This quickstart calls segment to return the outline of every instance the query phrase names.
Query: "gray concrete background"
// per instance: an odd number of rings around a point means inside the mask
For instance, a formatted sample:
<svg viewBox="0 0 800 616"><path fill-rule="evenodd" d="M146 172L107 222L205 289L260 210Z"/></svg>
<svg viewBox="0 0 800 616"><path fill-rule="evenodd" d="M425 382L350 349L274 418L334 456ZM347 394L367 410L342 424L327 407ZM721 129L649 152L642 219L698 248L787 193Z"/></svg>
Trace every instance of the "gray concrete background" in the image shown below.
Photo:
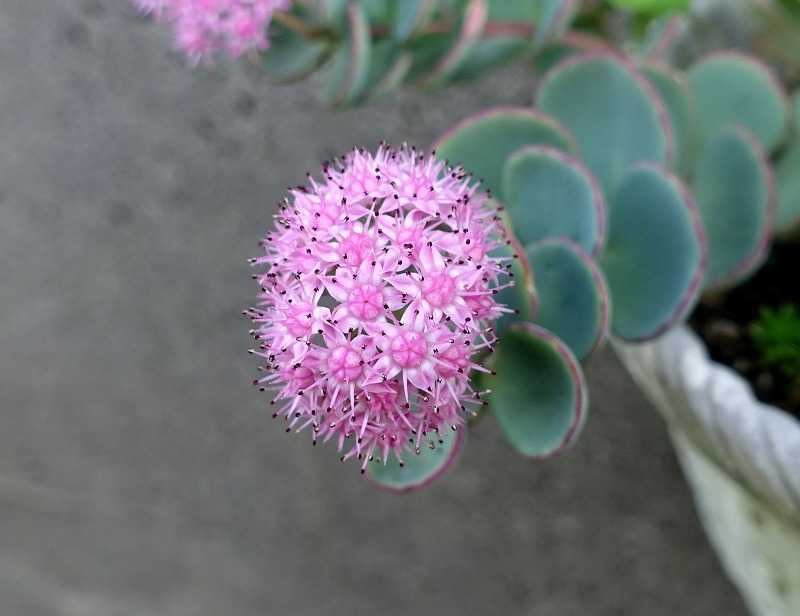
<svg viewBox="0 0 800 616"><path fill-rule="evenodd" d="M474 430L459 466L429 491L404 498L377 492L349 465L340 465L331 447L312 449L305 438L287 436L268 418L261 398L248 386L254 371L242 309L254 294L245 260L270 222L269 206L321 160L355 145L407 139L423 146L460 116L492 104L527 103L532 83L521 66L479 85L430 94L402 93L382 104L336 114L320 110L313 83L276 88L247 63L192 71L170 50L166 32L136 16L123 0L2 0L0 12L0 614L12 616L348 615L353 614L670 615L745 614L741 603L709 551L661 423L607 351L597 356L589 368L594 403L584 437L568 456L541 465L512 454L490 419Z"/></svg>

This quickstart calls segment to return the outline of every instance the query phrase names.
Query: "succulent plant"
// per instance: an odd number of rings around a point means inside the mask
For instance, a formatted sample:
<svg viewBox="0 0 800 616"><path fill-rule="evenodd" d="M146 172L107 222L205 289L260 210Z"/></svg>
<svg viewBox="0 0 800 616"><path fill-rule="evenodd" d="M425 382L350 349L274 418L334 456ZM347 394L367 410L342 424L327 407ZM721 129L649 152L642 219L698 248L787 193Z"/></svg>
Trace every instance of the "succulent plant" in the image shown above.
<svg viewBox="0 0 800 616"><path fill-rule="evenodd" d="M792 107L792 130L791 135L782 155L776 164L775 170L778 196L778 206L775 224L778 234L790 234L797 231L800 220L800 92L796 92L793 98Z"/></svg>
<svg viewBox="0 0 800 616"><path fill-rule="evenodd" d="M424 87L433 87L474 78L503 63L530 53L563 32L576 13L579 3L575 0L408 0L399 3L389 0L316 0L309 2L296 2L290 15L279 15L272 28L272 46L263 56L263 64L268 73L279 82L302 78L318 68L326 69L328 83L325 98L330 105L347 105L378 97L401 85L412 84ZM299 52L307 61L300 67L294 62Z"/></svg>
<svg viewBox="0 0 800 616"><path fill-rule="evenodd" d="M449 467L464 443L464 423L488 405L512 446L525 456L546 459L573 444L587 417L588 392L580 363L610 337L632 343L654 339L685 319L704 291L713 294L750 276L765 258L773 233L792 233L800 221L800 95L790 104L779 82L759 60L737 52L711 53L681 72L664 62L678 21L654 21L651 35L632 56L587 33L570 32L555 38L578 12L577 1L425 0L391 3L380 0L320 0L294 3L291 13L276 13L263 66L281 81L303 77L330 57L328 100L334 104L356 103L407 82L437 85L472 76L518 53L535 50L535 103L529 107L497 106L458 122L433 143L431 159L412 149L380 149L374 156L360 150L324 168L325 181L295 191L277 216L278 231L268 236L265 255L254 261L269 268L257 277L262 288L261 304L250 311L262 356L274 370L257 384L277 390L278 415L290 431L310 427L315 440L335 437L344 458L358 457L367 476L390 490L405 491L425 486ZM366 285L383 299L360 303L378 306L376 315L351 310L353 294ZM350 246L350 239L370 234L367 266L350 261L364 246ZM472 213L472 225L439 220L446 211ZM283 331L304 316L320 326L311 332ZM332 217L323 234L310 214ZM440 274L453 284L453 293L431 281ZM656 12L674 3L655 2L644 10ZM473 246L458 241L463 226ZM409 239L418 230L427 240Z"/></svg>
<svg viewBox="0 0 800 616"><path fill-rule="evenodd" d="M431 87L471 79L502 63L532 53L564 32L582 5L576 0L187 0L131 0L142 11L172 25L177 46L195 63L223 51L235 57L246 53L258 59L264 70L276 83L291 82L305 78L320 69L328 76L323 95L329 105L349 105L378 97L405 83Z"/></svg>
<svg viewBox="0 0 800 616"><path fill-rule="evenodd" d="M771 72L756 60L740 53L718 53L703 57L684 73L646 58L630 58L594 42L572 45L566 36L544 52L558 48L558 59L537 82L534 108L496 108L459 122L434 144L438 156L480 178L503 207L532 278L514 293L530 293L538 309L529 320L522 313L508 319L488 364L495 373L480 375L492 411L512 446L524 455L537 458L556 454L572 443L586 416L587 392L579 363L610 334L625 342L652 340L685 318L703 292L713 293L748 277L762 262L775 229L788 230L800 224L800 147L797 135L800 118L791 119L787 99ZM780 206L777 219L772 164L777 163ZM794 116L800 115L800 101L795 97Z"/></svg>

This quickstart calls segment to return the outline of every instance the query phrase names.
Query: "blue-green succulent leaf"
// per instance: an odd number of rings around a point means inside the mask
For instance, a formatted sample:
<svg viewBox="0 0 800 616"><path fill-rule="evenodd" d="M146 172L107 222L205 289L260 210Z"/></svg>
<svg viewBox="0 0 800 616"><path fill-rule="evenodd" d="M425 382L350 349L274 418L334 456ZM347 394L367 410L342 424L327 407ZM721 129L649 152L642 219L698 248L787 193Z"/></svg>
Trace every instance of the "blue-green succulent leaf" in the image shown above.
<svg viewBox="0 0 800 616"><path fill-rule="evenodd" d="M385 39L373 44L368 76L364 90L360 98L370 97L374 99L384 95L401 84L411 66L411 54L403 49L399 43L391 39Z"/></svg>
<svg viewBox="0 0 800 616"><path fill-rule="evenodd" d="M628 341L641 341L656 337L683 319L696 301L703 279L705 263L705 248L703 231L696 208L689 193L676 178L653 165L645 164L633 167L622 180L609 207L609 234L606 250L601 259L601 266L608 282L613 306L612 333Z"/></svg>
<svg viewBox="0 0 800 616"><path fill-rule="evenodd" d="M800 138L796 138L788 149L782 156L775 169L778 197L778 209L775 227L779 232L794 231L800 224Z"/></svg>
<svg viewBox="0 0 800 616"><path fill-rule="evenodd" d="M793 139L786 151L781 157L776 166L775 171L778 195L778 209L775 226L778 232L794 232L800 225L800 91L793 96Z"/></svg>
<svg viewBox="0 0 800 616"><path fill-rule="evenodd" d="M392 31L393 36L400 41L405 40L426 23L437 7L439 0L403 0L391 2L393 8Z"/></svg>
<svg viewBox="0 0 800 616"><path fill-rule="evenodd" d="M405 78L406 83L415 83L419 82L434 69L444 56L452 45L453 36L439 33L423 33L412 38L403 45L411 53L412 61L411 66Z"/></svg>
<svg viewBox="0 0 800 616"><path fill-rule="evenodd" d="M335 54L331 68L327 98L328 102L335 105L350 103L357 101L365 92L370 75L371 39L370 25L363 8L361 4L353 2L347 5L347 30L345 39Z"/></svg>
<svg viewBox="0 0 800 616"><path fill-rule="evenodd" d="M695 172L695 191L697 202L706 232L709 250L709 263L705 282L708 287L724 286L742 279L754 271L765 257L773 222L773 178L762 148L755 138L743 127L734 126L722 130L708 141L700 155Z"/></svg>
<svg viewBox="0 0 800 616"><path fill-rule="evenodd" d="M675 160L675 167L680 174L685 175L690 171L692 154L694 145L696 111L691 90L687 81L683 75L665 65L650 63L642 67L642 72L658 92L668 112L674 140Z"/></svg>
<svg viewBox="0 0 800 616"><path fill-rule="evenodd" d="M783 90L768 68L756 59L737 52L723 52L712 54L693 66L687 75L697 104L699 138L701 145L721 129L736 125L744 126L760 141L764 148L770 151L777 147L784 139L788 123L788 106Z"/></svg>
<svg viewBox="0 0 800 616"><path fill-rule="evenodd" d="M681 39L681 35L688 27L688 20L685 15L667 14L654 19L649 23L642 41L637 46L637 56L646 58L650 61L669 63L675 53L677 44Z"/></svg>
<svg viewBox="0 0 800 616"><path fill-rule="evenodd" d="M393 3L386 0L358 0L364 9L366 15L370 23L374 25L379 25L383 27L389 26L394 16L394 10Z"/></svg>
<svg viewBox="0 0 800 616"><path fill-rule="evenodd" d="M580 365L567 346L553 334L540 326L528 323L519 323L504 333L490 361L490 365L497 374L480 379L491 390L487 397L491 409L507 439L516 450L524 455L537 458L545 458L561 452L575 440L585 419L588 401L588 393Z"/></svg>
<svg viewBox="0 0 800 616"><path fill-rule="evenodd" d="M537 76L545 75L551 69L568 58L588 53L609 53L613 51L606 41L594 35L572 30L538 50L534 58L534 70Z"/></svg>
<svg viewBox="0 0 800 616"><path fill-rule="evenodd" d="M539 6L537 26L534 39L536 47L541 47L548 42L559 37L568 29L580 6L578 0L539 0Z"/></svg>
<svg viewBox="0 0 800 616"><path fill-rule="evenodd" d="M494 21L519 22L533 24L538 15L540 0L488 0L489 10L489 18Z"/></svg>
<svg viewBox="0 0 800 616"><path fill-rule="evenodd" d="M320 19L335 26L340 26L345 21L346 17L347 8L349 0L315 0L314 6Z"/></svg>
<svg viewBox="0 0 800 616"><path fill-rule="evenodd" d="M526 246L526 253L537 283L539 302L536 322L562 339L569 347L577 358L584 359L604 340L608 333L609 317L609 297L604 277L594 261L580 246L564 238L553 238Z"/></svg>
<svg viewBox="0 0 800 616"><path fill-rule="evenodd" d="M548 116L527 108L501 107L487 110L467 118L450 129L433 144L438 157L456 165L460 165L475 178L483 181L484 186L497 195L502 197L502 175L505 161L513 152L526 145L547 145L569 152L574 151L575 147L571 136L559 123Z"/></svg>
<svg viewBox="0 0 800 616"><path fill-rule="evenodd" d="M551 70L544 78L539 88L537 100L540 108L557 119L575 136L583 160L598 179L608 195L613 194L617 184L633 164L644 161L667 165L671 157L671 134L668 116L663 104L651 85L636 69L617 56L601 54L588 54L569 58Z"/></svg>
<svg viewBox="0 0 800 616"><path fill-rule="evenodd" d="M262 66L271 80L277 83L285 83L294 81L304 78L320 66L329 57L331 50L331 44L327 41L317 41L307 39L276 23L271 29L270 36L270 47L261 54Z"/></svg>
<svg viewBox="0 0 800 616"><path fill-rule="evenodd" d="M494 324L496 332L500 334L513 324L520 321L533 321L538 311L538 297L532 270L524 248L510 230L511 226L506 215L503 219L504 242L492 252L492 256L507 259L506 264L513 280L500 280L501 286L494 296L496 302L514 311L500 317Z"/></svg>
<svg viewBox="0 0 800 616"><path fill-rule="evenodd" d="M424 488L451 468L458 456L466 437L466 428L461 427L456 430L448 430L439 434L432 433L420 438L419 454L411 452L404 454L402 465L391 452L385 463L376 453L375 458L367 467L367 476L381 487L394 492L408 492Z"/></svg>
<svg viewBox="0 0 800 616"><path fill-rule="evenodd" d="M479 44L488 16L487 0L469 0L464 10L460 31L448 50L438 61L432 72L423 79L423 85L439 85L451 79L467 62L474 48Z"/></svg>
<svg viewBox="0 0 800 616"><path fill-rule="evenodd" d="M525 40L511 36L483 38L475 44L468 55L451 77L451 81L464 81L472 79L482 74L491 68L509 61L521 55L530 47Z"/></svg>
<svg viewBox="0 0 800 616"><path fill-rule="evenodd" d="M793 126L796 135L800 135L800 91L797 91L794 95L792 100L793 116Z"/></svg>
<svg viewBox="0 0 800 616"><path fill-rule="evenodd" d="M591 254L597 254L604 244L606 227L606 210L601 188L593 176L576 158L549 146L525 146L511 155L506 162L503 175L503 196L512 224L515 235L524 246L549 237L558 236L567 237L580 245Z"/></svg>

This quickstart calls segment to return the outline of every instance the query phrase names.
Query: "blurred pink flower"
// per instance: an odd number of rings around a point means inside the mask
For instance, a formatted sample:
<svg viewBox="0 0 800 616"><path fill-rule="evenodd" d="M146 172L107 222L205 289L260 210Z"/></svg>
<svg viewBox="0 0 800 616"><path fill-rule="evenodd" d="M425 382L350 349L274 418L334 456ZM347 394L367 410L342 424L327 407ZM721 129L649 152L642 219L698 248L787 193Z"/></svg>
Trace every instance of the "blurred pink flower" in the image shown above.
<svg viewBox="0 0 800 616"><path fill-rule="evenodd" d="M152 14L156 19L170 24L173 28L177 45L195 63L218 52L225 52L236 58L249 50L260 50L268 48L267 27L275 11L286 10L291 6L291 0L133 0L134 5L145 14Z"/></svg>
<svg viewBox="0 0 800 616"><path fill-rule="evenodd" d="M318 182L309 175L307 186L294 188L275 214L275 228L263 239L264 254L250 261L263 271L254 276L261 289L258 306L245 312L255 324L251 332L260 346L252 351L267 362L259 369L267 374L254 383L274 394L275 416L284 419L287 432L310 428L313 441L335 439L344 459L356 457L362 460L362 471L373 457L386 462L392 453L402 462L404 453L419 449L424 435L459 428L483 401L470 382L471 370L487 371L473 361L475 354L490 348L495 340L490 322L510 310L494 301L494 293L505 285L508 261L491 253L506 239L496 209L465 173L406 146L396 149L382 145L374 155L361 149L323 167L324 178Z"/></svg>

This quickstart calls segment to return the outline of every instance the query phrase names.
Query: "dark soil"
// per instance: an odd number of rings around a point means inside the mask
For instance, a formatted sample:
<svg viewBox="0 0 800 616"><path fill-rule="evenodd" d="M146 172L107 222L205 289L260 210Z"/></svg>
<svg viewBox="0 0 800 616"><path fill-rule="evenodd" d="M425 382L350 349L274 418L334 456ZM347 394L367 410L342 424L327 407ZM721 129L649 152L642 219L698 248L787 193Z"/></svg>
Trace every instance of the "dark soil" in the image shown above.
<svg viewBox="0 0 800 616"><path fill-rule="evenodd" d="M762 307L776 308L786 304L800 304L800 242L775 243L766 262L754 276L738 286L720 295L704 298L690 318L690 323L706 342L714 360L731 367L746 378L752 385L757 397L762 401L782 408L800 418L800 387L779 370L766 368L760 360L760 355L748 331L751 323L758 318Z"/></svg>

